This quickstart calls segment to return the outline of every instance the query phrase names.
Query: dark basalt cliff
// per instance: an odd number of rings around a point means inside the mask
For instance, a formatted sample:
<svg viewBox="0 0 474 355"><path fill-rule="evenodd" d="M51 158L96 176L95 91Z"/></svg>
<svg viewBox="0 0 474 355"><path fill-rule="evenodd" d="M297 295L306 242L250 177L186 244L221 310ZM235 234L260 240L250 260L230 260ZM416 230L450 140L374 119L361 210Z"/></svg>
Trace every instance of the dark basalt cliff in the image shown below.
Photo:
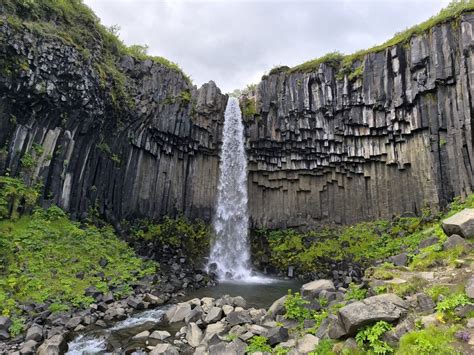
<svg viewBox="0 0 474 355"><path fill-rule="evenodd" d="M329 222L348 223L408 212L419 213L424 206L436 207L444 204L455 196L464 196L474 190L474 162L473 143L474 121L473 103L474 87L474 15L468 13L449 23L438 25L425 34L413 37L408 45L397 45L365 56L362 62L363 70L360 76L340 78L332 66L324 63L312 73L282 70L263 79L258 86L256 96L257 115L247 118L250 210L254 226L282 227L312 225Z"/></svg>
<svg viewBox="0 0 474 355"><path fill-rule="evenodd" d="M42 203L46 205L54 203L71 212L73 218L82 218L93 208L113 222L125 218L155 218L182 213L192 218L210 219L217 189L219 141L227 97L211 82L198 89L192 86L180 72L150 60L138 61L129 56L115 59L128 101L119 101L113 88L103 78L99 67L75 47L54 36L42 36L25 29L17 30L6 21L1 21L0 34L0 174L21 175L31 183L42 183Z"/></svg>
<svg viewBox="0 0 474 355"><path fill-rule="evenodd" d="M436 26L426 33L412 38L410 43L368 54L352 66L357 75L343 75L330 63L324 63L312 71L280 70L264 78L256 90L256 114L245 110L249 174L249 201L252 227L279 227L312 226L327 222L348 223L408 212L419 213L424 206L438 207L456 196L464 196L474 190L473 177L474 15L468 13L455 20ZM180 71L152 60L137 60L130 56L117 56L98 66L102 56L99 43L81 49L59 36L45 35L38 31L7 21L4 16L0 21L0 174L20 175L30 183L42 183L41 201L45 205L54 203L69 211L74 218L82 218L94 209L112 222L134 218L172 216L182 213L191 218L211 219L217 191L218 165L223 116L227 99L212 81L197 90ZM116 76L115 85L103 72Z"/></svg>

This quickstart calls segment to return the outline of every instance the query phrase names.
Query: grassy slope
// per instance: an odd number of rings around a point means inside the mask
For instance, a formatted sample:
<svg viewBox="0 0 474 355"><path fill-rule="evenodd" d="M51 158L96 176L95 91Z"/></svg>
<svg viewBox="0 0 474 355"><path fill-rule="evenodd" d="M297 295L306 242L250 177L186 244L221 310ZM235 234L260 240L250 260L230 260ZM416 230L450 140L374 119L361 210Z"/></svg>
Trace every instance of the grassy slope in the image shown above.
<svg viewBox="0 0 474 355"><path fill-rule="evenodd" d="M42 303L46 301L55 303L52 307L64 309L70 306L81 307L89 304L94 300L84 295L84 290L91 285L103 292L111 291L119 295L127 294L131 289L131 285L143 276L155 273L156 264L143 262L126 243L118 239L111 227L98 228L90 225L80 227L77 223L71 221L57 206L46 210L38 209L31 215L24 216L17 220L0 220L0 258L2 262L0 272L0 313L9 316L19 315L18 304L32 302ZM108 262L104 267L100 265L100 260ZM84 273L82 277L75 277L80 272Z"/></svg>
<svg viewBox="0 0 474 355"><path fill-rule="evenodd" d="M362 74L362 61L365 55L385 50L387 48L396 45L404 45L409 43L410 39L414 36L422 34L427 32L435 26L453 20L458 19L463 12L474 11L474 0L453 0L450 5L428 20L418 25L416 25L402 32L398 33L392 38L384 43L365 50L362 50L350 55L344 55L338 52L329 53L321 57L303 63L292 68L278 67L271 70L269 74L284 72L311 72L317 70L322 63L328 63L339 71L338 77L342 78L344 74L348 75L350 80L356 78ZM355 69L354 66L356 62L360 63Z"/></svg>

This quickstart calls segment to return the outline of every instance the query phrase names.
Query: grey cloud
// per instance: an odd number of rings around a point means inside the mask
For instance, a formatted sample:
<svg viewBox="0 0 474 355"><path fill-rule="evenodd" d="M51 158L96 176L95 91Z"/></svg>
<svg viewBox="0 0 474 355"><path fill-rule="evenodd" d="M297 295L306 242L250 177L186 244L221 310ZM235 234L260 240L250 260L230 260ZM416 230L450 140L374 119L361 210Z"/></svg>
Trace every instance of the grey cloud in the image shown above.
<svg viewBox="0 0 474 355"><path fill-rule="evenodd" d="M270 1L205 1L95 0L85 0L106 25L119 24L121 37L127 44L148 44L150 54L163 56L178 63L198 86L212 79L226 92L245 87L249 83L257 82L262 75L276 65L295 65L335 50L345 53L351 53L386 41L395 33L429 18L447 4L448 0L386 0L360 0Z"/></svg>

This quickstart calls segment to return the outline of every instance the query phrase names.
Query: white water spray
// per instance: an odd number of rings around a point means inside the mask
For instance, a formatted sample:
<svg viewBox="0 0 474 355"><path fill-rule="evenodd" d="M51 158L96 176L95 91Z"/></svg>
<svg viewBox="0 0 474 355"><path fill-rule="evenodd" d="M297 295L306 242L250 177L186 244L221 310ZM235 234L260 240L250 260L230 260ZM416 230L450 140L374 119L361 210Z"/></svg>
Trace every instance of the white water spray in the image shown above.
<svg viewBox="0 0 474 355"><path fill-rule="evenodd" d="M221 154L216 214L213 223L216 238L213 243L209 261L210 265L215 264L217 275L220 280L241 280L246 281L251 280L250 255L248 241L248 225L247 166L247 160L244 147L244 129L238 99L231 97L228 101L225 113L225 118L223 130L223 142Z"/></svg>

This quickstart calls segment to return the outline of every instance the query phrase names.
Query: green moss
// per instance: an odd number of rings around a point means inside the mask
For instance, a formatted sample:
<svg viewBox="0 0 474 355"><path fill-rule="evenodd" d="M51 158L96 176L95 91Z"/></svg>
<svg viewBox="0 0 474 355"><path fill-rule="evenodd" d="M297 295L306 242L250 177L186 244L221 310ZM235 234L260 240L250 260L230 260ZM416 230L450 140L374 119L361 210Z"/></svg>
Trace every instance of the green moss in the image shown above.
<svg viewBox="0 0 474 355"><path fill-rule="evenodd" d="M38 209L32 216L24 216L16 221L8 220L0 221L0 246L3 267L0 271L0 313L9 316L20 313L18 303L53 301L52 311L72 306L76 307L85 306L93 302L92 298L85 296L84 292L87 287L92 286L103 292L125 293L131 291L131 285L146 275L151 275L155 272L156 264L142 261L125 242L118 239L110 226L99 228L90 225L81 227L77 223L70 221L63 211L54 206L47 210ZM98 262L104 258L108 264L103 268ZM75 276L78 272L84 273L80 279Z"/></svg>
<svg viewBox="0 0 474 355"><path fill-rule="evenodd" d="M429 355L433 354L442 355L451 355L457 353L451 344L454 340L455 327L447 328L437 328L432 326L426 329L412 332L405 334L400 340L399 348L395 354L400 355L410 355L414 354L423 355Z"/></svg>
<svg viewBox="0 0 474 355"><path fill-rule="evenodd" d="M243 101L242 112L244 117L253 117L257 114L257 110L256 103L255 99L251 98L250 99L246 98L248 99L243 99Z"/></svg>

